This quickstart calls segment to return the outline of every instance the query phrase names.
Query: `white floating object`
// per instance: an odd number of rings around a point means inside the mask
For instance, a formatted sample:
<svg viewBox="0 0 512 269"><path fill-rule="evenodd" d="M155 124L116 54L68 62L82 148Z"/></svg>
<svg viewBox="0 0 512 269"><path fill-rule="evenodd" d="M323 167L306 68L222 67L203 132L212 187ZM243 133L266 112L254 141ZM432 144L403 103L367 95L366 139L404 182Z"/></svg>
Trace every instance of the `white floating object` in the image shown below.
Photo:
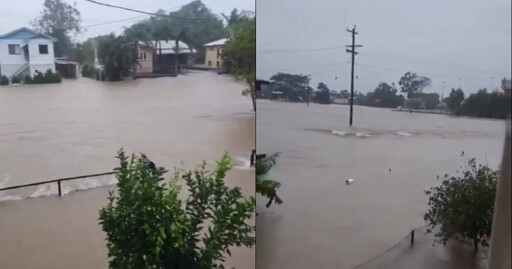
<svg viewBox="0 0 512 269"><path fill-rule="evenodd" d="M346 179L345 183L346 181L346 185L348 185L354 183L354 179Z"/></svg>

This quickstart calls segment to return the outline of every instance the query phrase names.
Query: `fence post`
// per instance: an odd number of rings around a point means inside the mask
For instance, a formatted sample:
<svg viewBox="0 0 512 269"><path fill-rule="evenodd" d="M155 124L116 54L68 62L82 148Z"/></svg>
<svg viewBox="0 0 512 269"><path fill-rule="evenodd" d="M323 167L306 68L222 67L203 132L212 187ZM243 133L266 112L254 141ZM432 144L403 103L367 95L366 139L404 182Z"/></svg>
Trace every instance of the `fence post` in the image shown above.
<svg viewBox="0 0 512 269"><path fill-rule="evenodd" d="M59 196L62 196L61 181L58 181L58 190Z"/></svg>
<svg viewBox="0 0 512 269"><path fill-rule="evenodd" d="M412 230L411 233L411 248L414 244L414 230Z"/></svg>

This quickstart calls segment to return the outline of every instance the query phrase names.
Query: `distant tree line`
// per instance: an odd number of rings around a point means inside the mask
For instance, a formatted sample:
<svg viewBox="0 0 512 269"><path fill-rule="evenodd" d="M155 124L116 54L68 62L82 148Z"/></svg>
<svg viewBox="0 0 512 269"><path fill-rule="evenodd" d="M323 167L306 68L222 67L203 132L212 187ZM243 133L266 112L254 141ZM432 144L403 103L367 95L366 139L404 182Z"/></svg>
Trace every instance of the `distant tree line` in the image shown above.
<svg viewBox="0 0 512 269"><path fill-rule="evenodd" d="M476 93L470 95L466 98L462 89L452 89L450 95L442 100L438 93L426 93L422 91L431 84L431 79L408 71L400 79L398 84L399 88L393 83L382 82L372 91L366 93L354 92L354 105L388 108L401 107L405 109L436 109L441 110L445 109L451 114L464 116L494 118L506 118L511 105L511 99L509 95L497 92L489 92L485 89L481 89ZM267 99L277 99L292 102L305 102L307 95L311 97L310 101L316 102L320 104L332 104L336 98L345 99L347 104L350 99L350 94L347 89L339 92L330 90L326 84L320 81L316 91L308 86L311 79L308 75L281 73L272 76L268 85L258 93L258 98ZM505 84L505 78L501 82Z"/></svg>
<svg viewBox="0 0 512 269"><path fill-rule="evenodd" d="M447 111L455 115L475 117L505 119L510 112L511 104L511 99L510 95L498 92L488 92L487 89L481 89L477 92L470 95L466 98L463 90L459 88L460 89L452 89L449 96L442 101L446 104Z"/></svg>

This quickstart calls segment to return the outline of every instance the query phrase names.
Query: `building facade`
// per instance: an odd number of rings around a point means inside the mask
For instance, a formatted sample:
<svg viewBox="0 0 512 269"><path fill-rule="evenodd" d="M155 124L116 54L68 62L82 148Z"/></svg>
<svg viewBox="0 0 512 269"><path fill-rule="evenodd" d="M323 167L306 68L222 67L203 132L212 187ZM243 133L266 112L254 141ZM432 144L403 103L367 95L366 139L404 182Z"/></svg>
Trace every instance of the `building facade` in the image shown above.
<svg viewBox="0 0 512 269"><path fill-rule="evenodd" d="M0 36L0 74L7 77L31 75L32 77L38 71L44 74L48 69L55 73L54 50L53 43L57 40L52 37L27 28L21 28Z"/></svg>
<svg viewBox="0 0 512 269"><path fill-rule="evenodd" d="M205 54L205 66L209 67L210 68L218 69L222 67L222 50L224 46L227 41L227 37L223 39L217 40L204 45L205 49L206 49Z"/></svg>

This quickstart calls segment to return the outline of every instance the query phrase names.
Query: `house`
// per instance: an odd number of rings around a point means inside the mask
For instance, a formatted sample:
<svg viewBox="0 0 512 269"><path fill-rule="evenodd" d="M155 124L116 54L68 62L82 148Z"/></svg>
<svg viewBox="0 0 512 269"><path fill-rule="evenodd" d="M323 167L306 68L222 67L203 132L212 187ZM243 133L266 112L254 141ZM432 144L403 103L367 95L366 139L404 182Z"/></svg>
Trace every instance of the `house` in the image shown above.
<svg viewBox="0 0 512 269"><path fill-rule="evenodd" d="M138 59L138 65L135 71L135 75L152 74L175 74L180 71L188 68L193 62L193 55L196 51L184 42L173 40L159 40L157 41L153 41L139 42L137 47Z"/></svg>
<svg viewBox="0 0 512 269"><path fill-rule="evenodd" d="M44 73L49 69L55 72L54 52L53 43L57 40L48 35L23 27L0 36L0 75L9 77L30 75L33 76L38 71Z"/></svg>
<svg viewBox="0 0 512 269"><path fill-rule="evenodd" d="M228 40L227 38L223 38L223 39L218 40L205 44L204 47L206 48L205 55L205 65L208 67L218 69L222 67L222 49Z"/></svg>

